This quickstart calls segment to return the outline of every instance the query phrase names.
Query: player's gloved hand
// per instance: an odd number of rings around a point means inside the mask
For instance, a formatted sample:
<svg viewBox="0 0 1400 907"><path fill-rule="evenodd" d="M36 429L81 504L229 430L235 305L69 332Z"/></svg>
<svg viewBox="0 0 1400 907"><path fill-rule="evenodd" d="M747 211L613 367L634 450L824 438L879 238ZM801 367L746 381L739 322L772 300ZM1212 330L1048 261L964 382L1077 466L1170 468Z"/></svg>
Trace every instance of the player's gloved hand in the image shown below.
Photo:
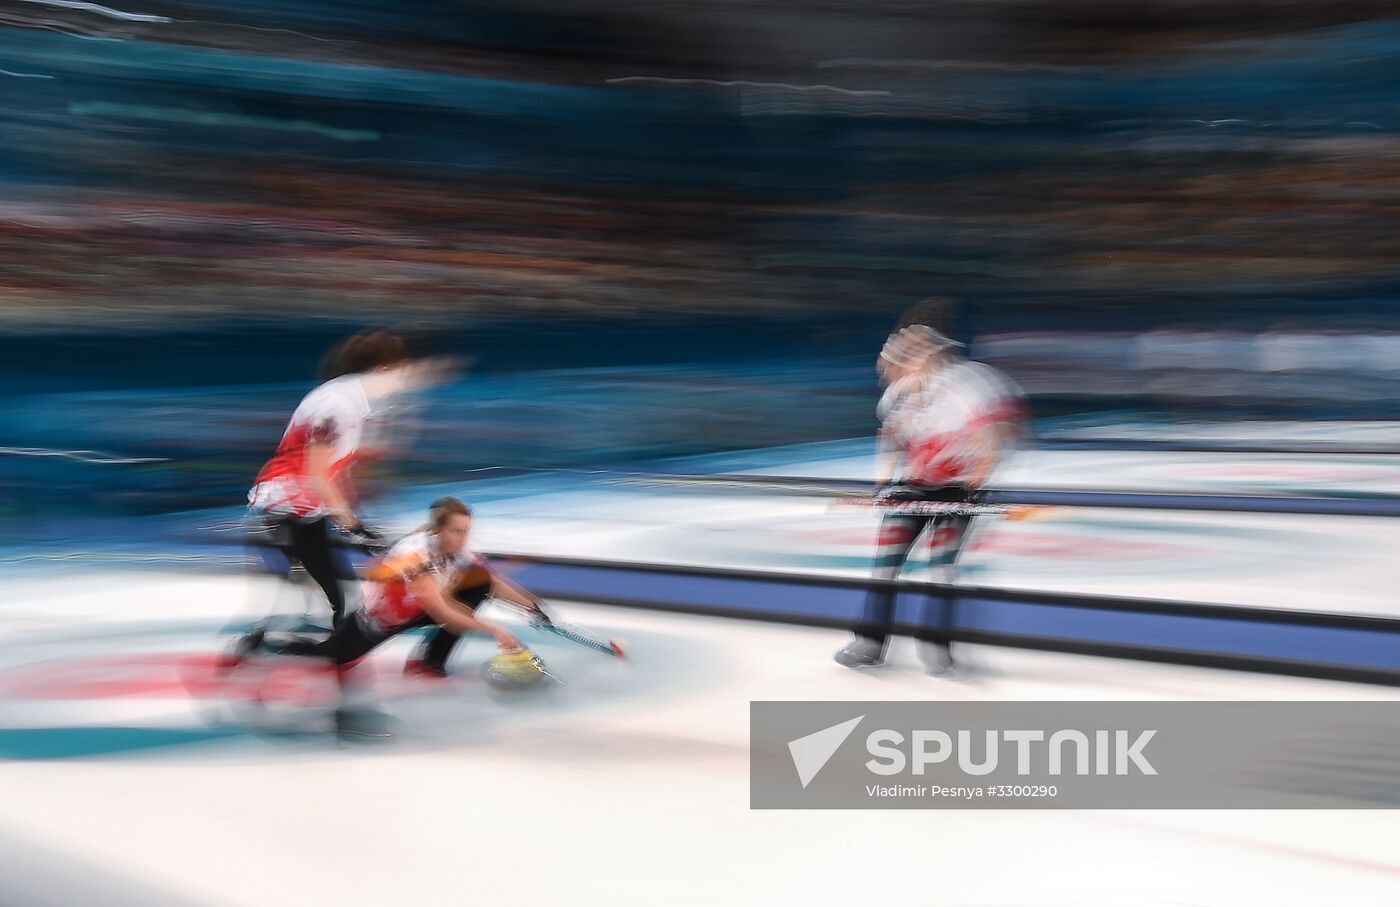
<svg viewBox="0 0 1400 907"><path fill-rule="evenodd" d="M535 625L548 625L552 624L552 620L546 610L544 601L536 597L531 596L531 601L528 607L529 612L528 616L531 623Z"/></svg>
<svg viewBox="0 0 1400 907"><path fill-rule="evenodd" d="M876 494L875 501L879 504L890 504L907 502L916 500L920 497L916 491L906 486L898 484L893 484L883 488Z"/></svg>
<svg viewBox="0 0 1400 907"><path fill-rule="evenodd" d="M354 546L375 550L381 550L386 547L385 538L383 533L368 526L358 521L352 525L343 527L342 532L348 542Z"/></svg>

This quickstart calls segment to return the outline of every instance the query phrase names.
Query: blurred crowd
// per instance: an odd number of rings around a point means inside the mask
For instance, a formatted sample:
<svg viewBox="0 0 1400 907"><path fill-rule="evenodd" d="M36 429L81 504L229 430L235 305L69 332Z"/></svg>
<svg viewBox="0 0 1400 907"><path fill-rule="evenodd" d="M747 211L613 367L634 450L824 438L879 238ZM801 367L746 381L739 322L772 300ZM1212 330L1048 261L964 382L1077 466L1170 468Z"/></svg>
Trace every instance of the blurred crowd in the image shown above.
<svg viewBox="0 0 1400 907"><path fill-rule="evenodd" d="M1097 400L1124 395L1180 404L1225 401L1244 407L1270 406L1275 411L1299 413L1309 406L1324 407L1324 412L1339 416L1348 405L1368 404L1371 412L1400 413L1394 406L1400 395L1400 333L1314 332L1281 329L1262 332L1176 329L1160 329L1142 332L1033 332L983 335L978 341L979 357L1017 375L1025 391L1042 396L1075 396Z"/></svg>
<svg viewBox="0 0 1400 907"><path fill-rule="evenodd" d="M1392 106L1400 22L1386 3L1001 0L986 4L876 2L852 5L800 2L608 4L577 2L159 3L113 6L25 1L5 4L0 20L0 173L0 316L12 327L77 318L122 320L239 314L370 311L640 314L830 309L889 312L932 291L1040 311L1080 305L1104 314L1135 306L1226 308L1239 299L1295 308L1301 300L1372 299L1394 290L1398 278L1390 211L1400 187L1400 122Z"/></svg>
<svg viewBox="0 0 1400 907"><path fill-rule="evenodd" d="M1400 190L1400 16L1382 1L1028 0L832 3L813 0L670 0L641 4L590 0L284 1L0 1L0 373L12 389L0 426L12 446L150 459L117 482L84 478L92 462L43 459L0 477L10 501L56 486L133 508L232 501L329 339L363 324L409 321L471 340L475 383L441 390L424 448L444 466L580 464L858 435L872 430L873 356L898 310L927 295L955 296L968 304L957 335L1024 385L1037 416L1105 409L1215 406L1246 415L1395 419L1400 377L1389 361L1400 277L1393 213ZM479 325L491 317L507 325L483 340Z"/></svg>

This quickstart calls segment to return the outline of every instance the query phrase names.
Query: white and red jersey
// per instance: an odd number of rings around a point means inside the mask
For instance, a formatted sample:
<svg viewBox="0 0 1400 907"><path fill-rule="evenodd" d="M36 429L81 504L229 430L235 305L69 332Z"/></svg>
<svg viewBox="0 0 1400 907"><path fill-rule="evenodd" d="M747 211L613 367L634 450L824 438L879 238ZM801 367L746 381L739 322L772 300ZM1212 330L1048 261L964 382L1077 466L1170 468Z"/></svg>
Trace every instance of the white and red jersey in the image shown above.
<svg viewBox="0 0 1400 907"><path fill-rule="evenodd" d="M930 487L961 483L988 452L978 440L985 426L1016 423L1024 416L1024 403L1015 384L987 364L957 359L931 374L909 375L890 385L877 408L887 434L902 451L901 464L895 480Z"/></svg>
<svg viewBox="0 0 1400 907"><path fill-rule="evenodd" d="M437 535L422 529L402 539L366 570L362 618L375 631L390 634L420 619L425 613L422 604L410 589L410 583L426 574L431 576L448 598L454 590L489 582L492 575L483 560L466 545L455 555L444 554L437 547Z"/></svg>
<svg viewBox="0 0 1400 907"><path fill-rule="evenodd" d="M297 407L275 453L258 474L248 499L251 506L268 511L308 517L323 514L326 506L307 479L305 472L306 447L316 442L331 445L330 476L348 498L353 498L348 481L349 471L361 450L372 408L359 375L347 375L330 381L312 390Z"/></svg>

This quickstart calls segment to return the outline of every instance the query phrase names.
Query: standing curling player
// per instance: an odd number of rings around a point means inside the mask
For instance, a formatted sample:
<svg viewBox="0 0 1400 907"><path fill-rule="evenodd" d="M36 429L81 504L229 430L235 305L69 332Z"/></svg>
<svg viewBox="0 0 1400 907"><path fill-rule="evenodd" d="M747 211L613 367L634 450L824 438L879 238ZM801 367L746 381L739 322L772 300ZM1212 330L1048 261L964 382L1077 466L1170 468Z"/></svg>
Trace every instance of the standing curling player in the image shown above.
<svg viewBox="0 0 1400 907"><path fill-rule="evenodd" d="M352 336L327 357L334 377L311 391L297 407L275 452L259 473L249 494L250 514L249 523L262 546L272 545L292 564L300 563L323 591L331 609L334 625L339 625L345 613L345 596L339 580L354 578L349 565L332 544L332 525L338 526L351 542L374 543L379 535L366 527L353 509L357 497L352 477L354 466L373 454L368 437L373 419L389 398L418 384L421 370L411 362L402 339L388 332L371 331ZM285 572L283 564L274 564L275 571Z"/></svg>
<svg viewBox="0 0 1400 907"><path fill-rule="evenodd" d="M909 311L882 351L879 368L887 387L877 410L881 421L877 467L880 502L973 502L1014 437L1024 408L1014 383L989 366L962 358L958 344L937 328L948 323L951 303L933 299ZM967 514L892 513L883 517L879 531L874 579L895 580L927 528L931 546L941 549L948 584L954 583L956 562L973 517ZM882 665L894 621L895 589L884 585L872 588L852 641L835 655L837 663L854 668ZM940 639L924 653L929 673L944 674L955 666L949 640Z"/></svg>

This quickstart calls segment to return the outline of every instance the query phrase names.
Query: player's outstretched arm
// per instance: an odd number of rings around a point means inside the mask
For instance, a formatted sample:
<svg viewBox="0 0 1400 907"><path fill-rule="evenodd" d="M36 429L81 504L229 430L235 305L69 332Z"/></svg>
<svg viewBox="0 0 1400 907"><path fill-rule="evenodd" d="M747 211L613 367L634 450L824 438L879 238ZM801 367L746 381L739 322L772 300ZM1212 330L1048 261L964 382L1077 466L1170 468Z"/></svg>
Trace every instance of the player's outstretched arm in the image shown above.
<svg viewBox="0 0 1400 907"><path fill-rule="evenodd" d="M543 617L544 613L540 599L518 585L502 576L494 570L491 571L492 583L491 595L517 605Z"/></svg>
<svg viewBox="0 0 1400 907"><path fill-rule="evenodd" d="M503 650L512 651L522 648L519 640L503 627L480 619L469 610L447 599L441 592L433 577L424 575L410 581L409 590L422 604L425 611L432 619L451 632L461 634L476 631L492 635Z"/></svg>

